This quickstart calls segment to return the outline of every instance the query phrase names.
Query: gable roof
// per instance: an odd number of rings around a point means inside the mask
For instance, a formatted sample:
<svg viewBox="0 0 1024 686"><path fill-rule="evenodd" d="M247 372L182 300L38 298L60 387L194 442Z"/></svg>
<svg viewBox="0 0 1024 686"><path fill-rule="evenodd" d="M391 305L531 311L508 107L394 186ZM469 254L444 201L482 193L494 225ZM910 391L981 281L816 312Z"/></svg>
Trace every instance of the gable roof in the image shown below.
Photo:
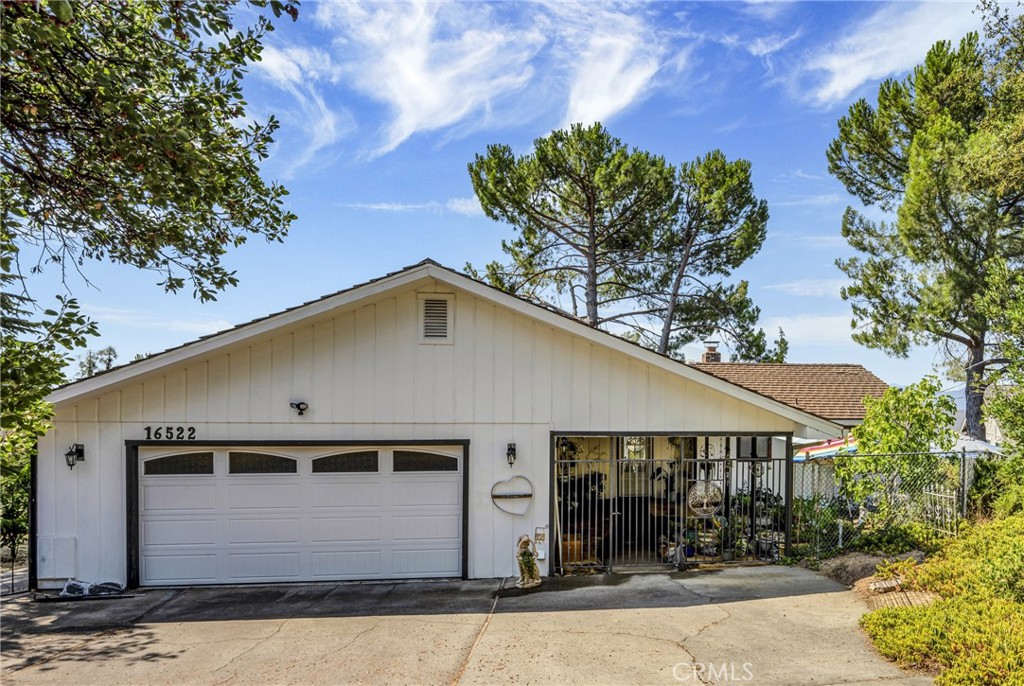
<svg viewBox="0 0 1024 686"><path fill-rule="evenodd" d="M414 265L300 305L228 329L68 384L53 391L47 398L52 403L64 402L105 389L143 374L150 373L210 354L225 346L241 343L279 328L300 325L305 321L388 291L433 279L538 320L546 324L639 359L688 380L713 389L816 430L837 435L843 428L829 419L656 352L603 330L590 327L577 318L559 309L513 295L426 258Z"/></svg>
<svg viewBox="0 0 1024 686"><path fill-rule="evenodd" d="M889 386L860 364L751 363L693 363L694 367L713 375L811 413L834 421L849 420L863 420L865 415L864 396L880 397Z"/></svg>

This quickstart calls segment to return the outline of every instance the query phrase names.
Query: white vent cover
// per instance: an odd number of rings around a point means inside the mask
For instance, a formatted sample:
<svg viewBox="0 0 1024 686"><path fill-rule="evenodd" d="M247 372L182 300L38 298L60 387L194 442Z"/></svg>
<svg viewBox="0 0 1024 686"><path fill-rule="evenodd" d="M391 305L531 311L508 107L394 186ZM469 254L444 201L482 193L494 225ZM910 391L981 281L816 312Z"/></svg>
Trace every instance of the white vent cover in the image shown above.
<svg viewBox="0 0 1024 686"><path fill-rule="evenodd" d="M451 339L452 313L452 299L450 295L421 295L421 342L430 343L448 343Z"/></svg>

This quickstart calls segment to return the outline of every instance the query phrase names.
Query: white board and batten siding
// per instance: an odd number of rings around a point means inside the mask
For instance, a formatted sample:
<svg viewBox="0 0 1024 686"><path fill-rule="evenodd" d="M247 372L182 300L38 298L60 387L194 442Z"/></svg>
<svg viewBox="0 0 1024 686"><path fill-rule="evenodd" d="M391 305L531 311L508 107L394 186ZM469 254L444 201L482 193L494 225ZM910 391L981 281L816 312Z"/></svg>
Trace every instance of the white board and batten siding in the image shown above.
<svg viewBox="0 0 1024 686"><path fill-rule="evenodd" d="M610 336L579 334L554 320L532 315L533 306L507 307L499 298L429 277L401 287L384 288L346 305L190 356L188 347L176 352L181 361L137 375L58 404L54 430L41 440L38 467L38 576L41 588L60 584L67 578L126 581L126 440L144 440L146 426L194 426L197 447L205 441L325 441L469 441L468 477L468 577L483 578L514 574L512 551L516 536L548 525L550 432L742 431L806 433L807 427L786 414L700 381L700 375L674 373L670 362L632 354ZM492 485L517 474L532 481L535 495L526 516L513 516L496 509L490 497ZM274 524L281 536L298 540L295 555L314 559L308 524L316 509L301 494L287 524ZM445 297L450 305L450 340L423 340L423 300ZM69 443L84 443L87 459L69 471L62 456ZM213 500L216 527L230 527L231 514ZM517 462L510 469L505 454L508 442L517 445ZM231 577L230 564L219 558L217 578ZM302 417L288 405L298 400L310 405ZM297 475L297 492L315 486ZM226 475L213 489L231 489ZM218 534L217 541L233 540L230 532ZM379 549L391 545L384 535Z"/></svg>

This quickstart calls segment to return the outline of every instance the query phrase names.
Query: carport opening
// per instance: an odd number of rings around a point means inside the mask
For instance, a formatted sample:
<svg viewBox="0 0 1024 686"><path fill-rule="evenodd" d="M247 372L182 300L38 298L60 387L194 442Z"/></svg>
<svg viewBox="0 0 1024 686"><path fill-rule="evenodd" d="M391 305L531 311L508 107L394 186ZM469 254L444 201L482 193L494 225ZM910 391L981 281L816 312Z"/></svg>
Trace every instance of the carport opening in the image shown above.
<svg viewBox="0 0 1024 686"><path fill-rule="evenodd" d="M704 562L773 561L785 554L791 525L791 490L792 467L789 437L766 434L738 436L712 435L564 435L555 437L554 490L555 574L571 574L645 569L666 570Z"/></svg>

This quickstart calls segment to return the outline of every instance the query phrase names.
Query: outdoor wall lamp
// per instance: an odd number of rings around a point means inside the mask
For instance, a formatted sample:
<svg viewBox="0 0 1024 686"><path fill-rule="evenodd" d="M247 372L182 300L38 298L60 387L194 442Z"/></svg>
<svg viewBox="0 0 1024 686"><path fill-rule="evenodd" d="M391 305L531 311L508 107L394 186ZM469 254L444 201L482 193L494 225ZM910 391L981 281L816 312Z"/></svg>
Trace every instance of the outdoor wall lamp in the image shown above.
<svg viewBox="0 0 1024 686"><path fill-rule="evenodd" d="M507 446L506 456L509 466L512 467L516 459L516 444L513 442L509 442Z"/></svg>
<svg viewBox="0 0 1024 686"><path fill-rule="evenodd" d="M84 461L84 445L75 443L70 446L68 450L64 455L68 467L72 469L77 461Z"/></svg>
<svg viewBox="0 0 1024 686"><path fill-rule="evenodd" d="M309 409L308 403L301 401L297 402L291 402L289 406L297 411L298 416L303 416L305 412Z"/></svg>

